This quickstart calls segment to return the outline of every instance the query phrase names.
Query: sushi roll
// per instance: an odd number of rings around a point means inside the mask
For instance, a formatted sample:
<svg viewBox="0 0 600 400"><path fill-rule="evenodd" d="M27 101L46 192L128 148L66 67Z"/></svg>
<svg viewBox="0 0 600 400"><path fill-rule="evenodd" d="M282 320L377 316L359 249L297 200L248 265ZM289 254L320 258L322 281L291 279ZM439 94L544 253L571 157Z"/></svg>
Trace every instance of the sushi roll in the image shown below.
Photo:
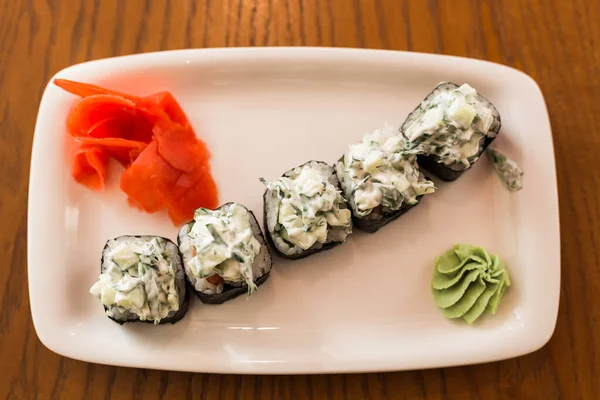
<svg viewBox="0 0 600 400"><path fill-rule="evenodd" d="M208 304L221 304L246 292L250 295L263 283L267 280L272 267L272 262L270 254L258 222L252 212L239 203L227 203L214 210L200 208L195 211L194 220L183 226L178 235L178 242L182 253L186 277L201 301Z"/></svg>
<svg viewBox="0 0 600 400"><path fill-rule="evenodd" d="M263 197L264 201L264 223L268 239L278 254L289 259L298 259L331 248L344 242L352 230L351 213L343 196L334 169L326 163L318 161L311 161L285 172L280 178L268 184L263 180L267 187Z"/></svg>
<svg viewBox="0 0 600 400"><path fill-rule="evenodd" d="M335 164L336 173L351 210L355 226L360 229L372 233L398 217L417 204L423 195L433 193L436 189L433 182L425 178L420 171L414 155L404 153L404 140L395 128L386 125L372 133L364 136L361 142L349 146L348 150L340 160Z"/></svg>
<svg viewBox="0 0 600 400"><path fill-rule="evenodd" d="M188 309L189 297L185 280L181 256L176 245L168 239L155 236L121 236L107 241L102 253L101 266L101 274L96 283L91 287L90 292L100 300L108 317L119 324L136 321L150 322L157 324L174 323L182 319Z"/></svg>
<svg viewBox="0 0 600 400"><path fill-rule="evenodd" d="M407 142L407 151L418 155L418 163L424 168L441 179L447 181L453 181L473 165L484 151L497 136L501 127L501 119L496 107L466 83L461 86L448 82L443 82L438 85L419 105L408 117L400 129Z"/></svg>

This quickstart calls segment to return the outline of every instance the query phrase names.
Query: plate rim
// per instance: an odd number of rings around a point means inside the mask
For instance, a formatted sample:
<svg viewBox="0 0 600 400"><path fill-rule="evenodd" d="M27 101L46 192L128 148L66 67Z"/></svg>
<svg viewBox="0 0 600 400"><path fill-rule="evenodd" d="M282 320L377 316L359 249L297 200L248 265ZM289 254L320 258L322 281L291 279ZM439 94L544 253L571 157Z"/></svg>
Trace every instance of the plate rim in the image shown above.
<svg viewBox="0 0 600 400"><path fill-rule="evenodd" d="M545 121L548 125L550 151L547 162L552 164L551 170L553 186L546 194L553 212L552 218L556 231L551 233L557 259L557 265L554 277L557 289L556 296L548 307L549 312L544 332L539 334L534 340L529 340L527 345L501 356L489 358L466 364L474 364L501 360L515 357L533 352L544 346L550 339L556 327L560 297L561 264L559 203L554 144L548 109L542 92L536 81L530 76L515 68L490 61L458 56L391 50L327 47L240 47L234 48L184 49L134 54L89 61L69 66L57 72L48 82L44 90L40 103L33 137L29 179L27 236L28 284L31 313L35 331L43 345L57 354L84 361L105 364L100 360L74 353L64 344L52 339L48 333L49 327L41 324L38 314L42 310L39 296L35 291L35 257L32 244L37 240L33 234L35 221L32 217L32 210L36 210L35 196L40 189L37 174L34 169L41 150L36 145L43 130L39 123L43 116L44 106L50 99L49 89L56 77L64 77L80 70L99 69L113 63L136 63L150 60L159 61L163 65L173 64L172 57L181 59L188 55L210 59L229 56L248 58L297 57L338 60L351 58L355 61L365 58L376 57L375 63L384 62L394 63L399 57L410 57L423 60L437 60L441 58L484 65L491 68L504 68L525 77L533 89L537 91L543 106ZM282 372L281 368L260 366L247 369L236 368L237 364L222 363L219 369L208 365L200 371L207 372L248 374L315 373L352 373L403 370L392 365L375 369L362 369L349 365L345 368L306 369L298 366ZM105 363L111 365L156 369L161 367L129 362L125 359L118 363ZM466 365L459 360L451 360L439 365L417 366L413 369ZM169 366L169 370L192 371L188 368L173 368ZM294 362L284 361L288 365Z"/></svg>

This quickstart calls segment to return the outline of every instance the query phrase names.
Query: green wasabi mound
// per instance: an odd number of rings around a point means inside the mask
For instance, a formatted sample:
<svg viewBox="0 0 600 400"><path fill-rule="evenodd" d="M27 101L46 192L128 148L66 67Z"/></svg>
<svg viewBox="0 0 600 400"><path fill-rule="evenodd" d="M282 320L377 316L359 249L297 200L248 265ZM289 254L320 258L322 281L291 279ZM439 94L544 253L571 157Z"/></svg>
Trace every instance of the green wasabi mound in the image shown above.
<svg viewBox="0 0 600 400"><path fill-rule="evenodd" d="M455 246L436 259L432 283L432 292L435 304L441 309L447 318L463 318L469 325L486 312L495 314L502 299L505 289L511 285L509 274L503 262L498 255L489 255L485 248L464 244L456 244Z"/></svg>

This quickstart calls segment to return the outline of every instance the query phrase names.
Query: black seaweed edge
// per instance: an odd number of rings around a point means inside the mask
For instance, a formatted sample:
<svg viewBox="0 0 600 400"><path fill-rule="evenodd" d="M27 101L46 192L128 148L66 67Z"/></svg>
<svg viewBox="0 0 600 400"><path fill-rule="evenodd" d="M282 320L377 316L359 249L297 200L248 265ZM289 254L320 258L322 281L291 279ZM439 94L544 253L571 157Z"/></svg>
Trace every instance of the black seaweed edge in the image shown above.
<svg viewBox="0 0 600 400"><path fill-rule="evenodd" d="M174 245L177 250L177 254L180 258L182 271L184 274L184 278L183 282L184 286L184 299L180 306L179 310L171 317L162 318L157 325L160 325L168 323L174 324L182 319L189 309L189 300L190 298L188 284L186 277L183 261L183 257L179 249L179 247L176 243L169 239L161 236L153 235L121 235L108 240L103 248L102 253L100 268L102 274L102 266L104 259L104 253L110 241L120 239L118 238L130 237L141 238L145 236L151 236L156 238L160 238L169 242ZM154 320L147 320L143 321L139 319L123 320L118 320L106 314L108 310L108 306L103 306L106 315L109 319L120 325L124 325L125 323L140 322L154 324ZM175 274L177 274L176 270Z"/></svg>
<svg viewBox="0 0 600 400"><path fill-rule="evenodd" d="M417 155L417 161L418 165L440 179L447 182L451 182L457 179L465 172L472 168L477 161L470 163L469 167L463 170L457 171L437 161L435 155ZM495 138L486 137L486 139L480 151L477 155L478 159L482 155Z"/></svg>
<svg viewBox="0 0 600 400"><path fill-rule="evenodd" d="M354 209L350 207L353 223L353 225L360 230L369 233L375 233L384 226L395 220L405 213L409 210L420 204L424 195L420 195L416 197L418 203L410 204L404 203L397 211L383 213L381 219L368 219L359 217L355 215ZM336 174L341 187L341 178L337 174L337 168L333 168ZM336 163L343 162L344 156L343 156L337 160ZM432 180L428 177L424 176L425 180ZM420 165L418 165L420 173Z"/></svg>
<svg viewBox="0 0 600 400"><path fill-rule="evenodd" d="M420 204L424 195L420 195L415 198L419 201L417 203L411 204L404 203L399 209L393 212L389 213L383 213L382 218L378 219L374 219L360 218L356 216L352 213L353 222L356 227L362 231L370 233L374 233L386 225L395 220L408 211Z"/></svg>
<svg viewBox="0 0 600 400"><path fill-rule="evenodd" d="M436 176L438 178L444 181L450 182L455 180L472 167L478 160L471 163L469 167L458 171L451 168L437 161L435 155L417 155L417 162L419 166ZM494 138L487 135L486 136L481 150L477 153L477 157L480 158L487 148L498 135L502 126L501 116L496 107L486 98L477 92L477 97L492 108L497 116L498 126L493 131L495 134ZM438 84L409 114L400 128L400 132L403 136L404 126L413 114L419 110L420 104L427 99L442 85L449 84L454 85L456 88L461 87L457 84L449 81Z"/></svg>
<svg viewBox="0 0 600 400"><path fill-rule="evenodd" d="M239 296L249 291L247 285L236 287L227 284L223 284L223 292L216 294L207 294L197 291L192 287L192 289L196 295L202 303L207 304L215 305L222 304ZM264 274L256 280L254 282L256 286L262 285L268 278L270 274L271 270ZM272 260L271 263L272 266Z"/></svg>
<svg viewBox="0 0 600 400"><path fill-rule="evenodd" d="M291 260L298 260L323 251L329 250L339 245L343 244L346 240L339 242L330 242L319 248L311 249L306 250L296 255L289 255L285 254L279 250L272 238L271 233L268 228L266 207L268 190L267 188L263 194L263 223L265 231L267 232L266 237L268 243L280 257ZM302 164L286 171L281 177L285 177L289 173L295 169L300 168L312 162L323 164L333 168L333 172L338 180L337 188L343 193L340 182L335 170L335 164L333 167L324 161L316 160L309 160ZM347 208L352 212L350 205L345 201ZM346 238L350 236L351 232Z"/></svg>
<svg viewBox="0 0 600 400"><path fill-rule="evenodd" d="M202 303L215 305L225 303L225 302L235 298L248 291L247 285L243 285L238 287L223 283L223 290L221 293L213 294L207 294L197 291L191 282L185 270L184 260L182 255L182 263L184 270L185 280L192 290ZM268 241L263 233L259 222L253 212L245 206L239 203L236 204L239 204L247 210L255 222L259 232L253 232L258 233L263 240L267 253L268 251L270 264L267 272L255 280L254 283L258 286L262 285L268 278L272 269L273 263L268 244ZM216 210L234 203L235 202L229 202L223 204L214 210ZM178 246L181 245L179 232L181 232L182 226L177 235L177 242ZM186 226L194 222L193 220L183 225Z"/></svg>

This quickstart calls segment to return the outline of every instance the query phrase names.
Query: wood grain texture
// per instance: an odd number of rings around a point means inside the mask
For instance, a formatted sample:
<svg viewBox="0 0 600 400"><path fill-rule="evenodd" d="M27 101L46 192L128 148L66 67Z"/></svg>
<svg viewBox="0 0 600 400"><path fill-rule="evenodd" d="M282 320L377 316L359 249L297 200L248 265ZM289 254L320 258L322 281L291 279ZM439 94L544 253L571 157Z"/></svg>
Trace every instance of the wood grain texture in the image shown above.
<svg viewBox="0 0 600 400"><path fill-rule="evenodd" d="M600 3L596 0L410 0L209 0L201 1L101 0L0 0L0 233L0 399L126 399L325 399L508 399L529 398L552 399L600 399L600 279L600 190L600 145L598 99L600 88ZM312 376L225 376L117 368L74 361L51 353L37 339L30 316L26 270L26 208L30 151L37 109L44 85L55 72L74 63L111 56L167 49L266 45L303 45L381 48L450 54L491 60L521 69L538 81L544 93L550 113L556 154L562 231L562 288L558 323L552 340L540 351L516 359L479 366L379 374Z"/></svg>

